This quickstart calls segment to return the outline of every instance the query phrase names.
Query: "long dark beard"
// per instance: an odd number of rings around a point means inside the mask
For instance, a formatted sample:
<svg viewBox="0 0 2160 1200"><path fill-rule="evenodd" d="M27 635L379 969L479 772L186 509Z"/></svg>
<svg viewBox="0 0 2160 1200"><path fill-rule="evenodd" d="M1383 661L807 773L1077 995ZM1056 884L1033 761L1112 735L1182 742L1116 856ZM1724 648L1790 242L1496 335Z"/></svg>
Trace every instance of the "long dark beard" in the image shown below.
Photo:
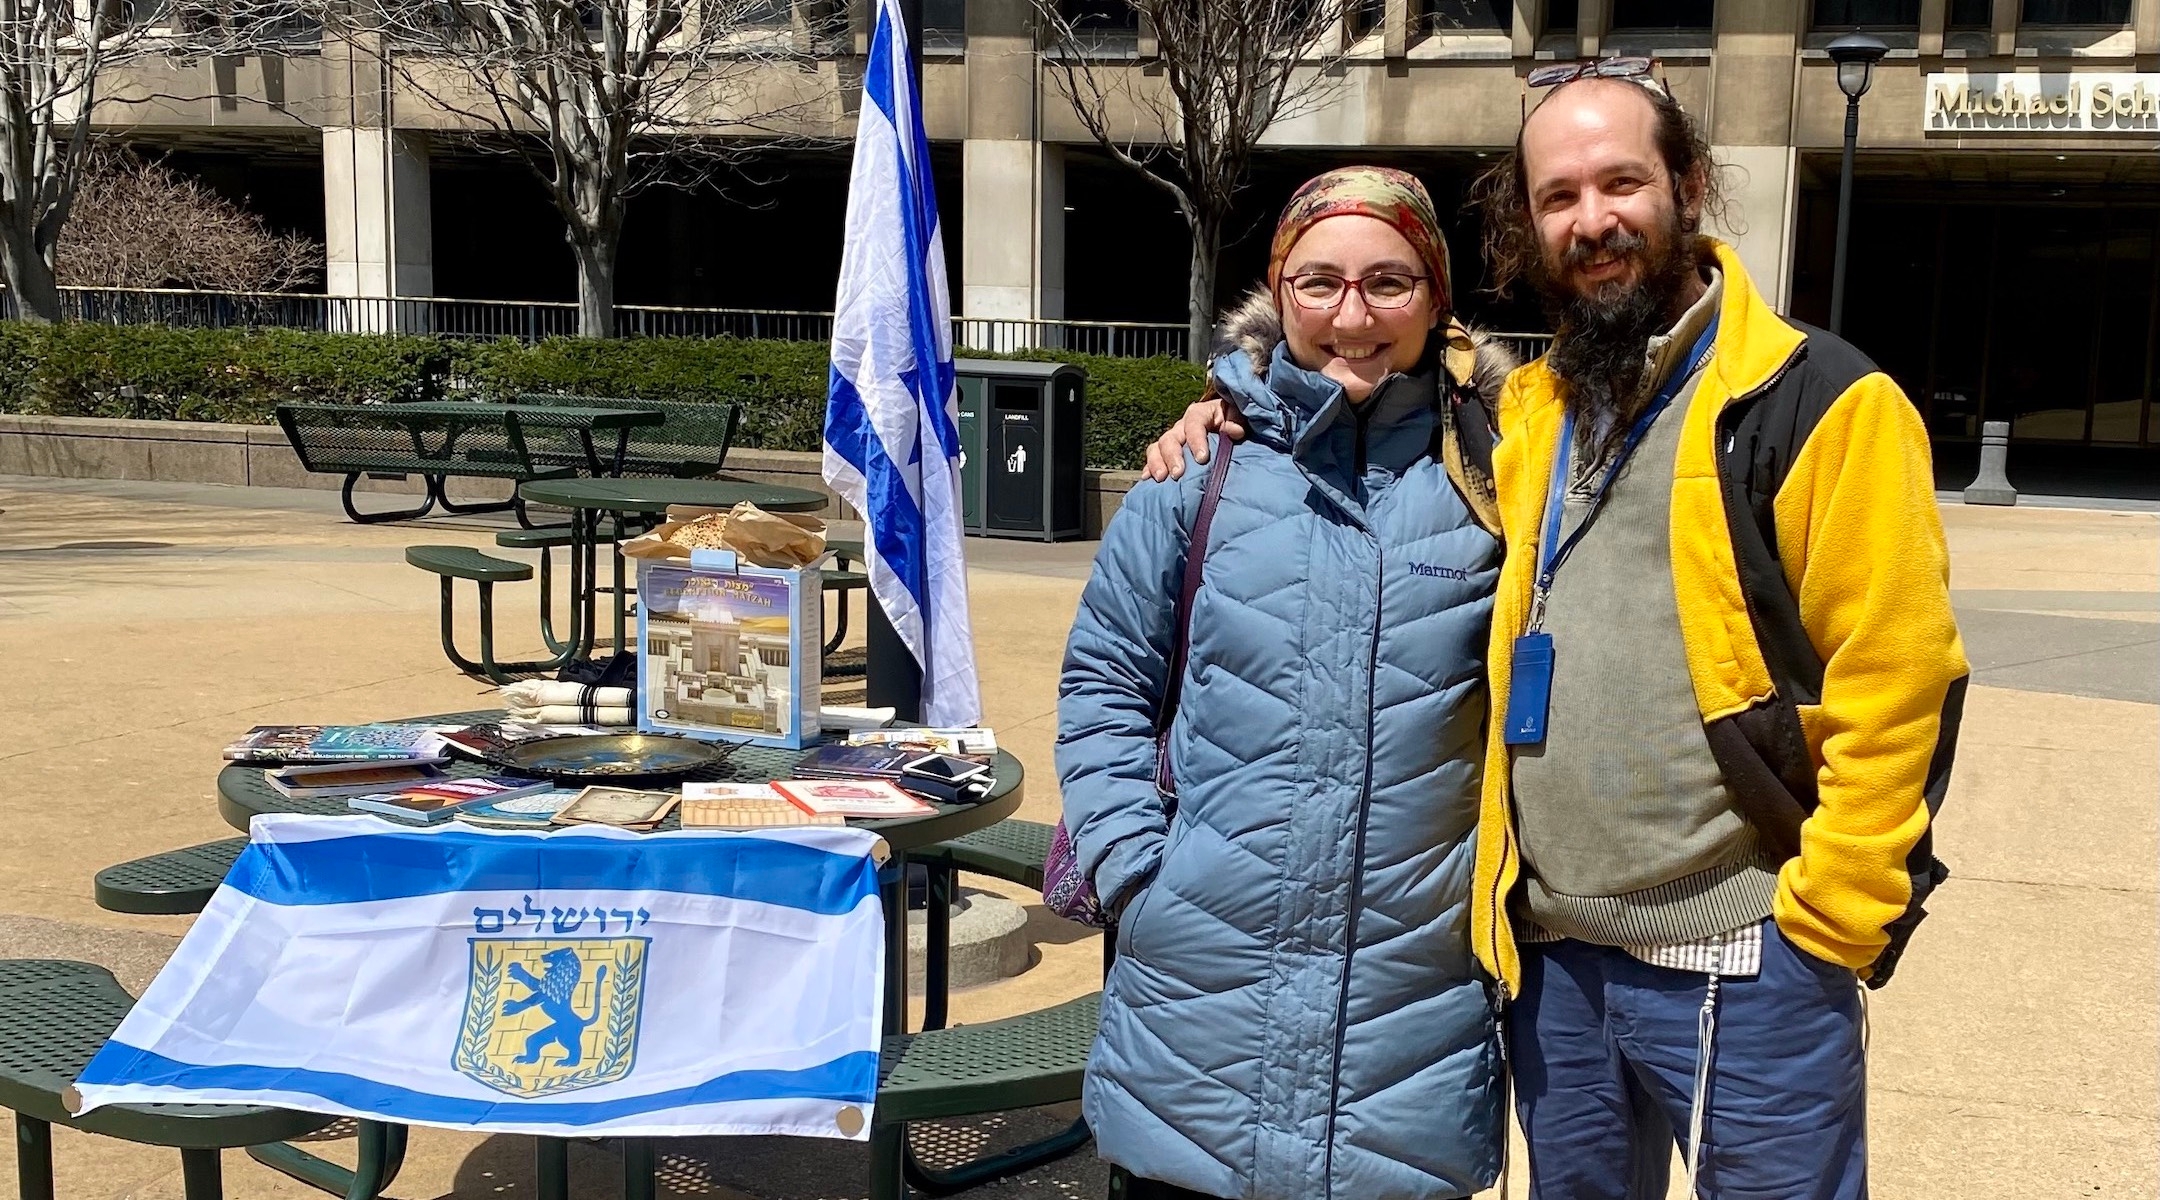
<svg viewBox="0 0 2160 1200"><path fill-rule="evenodd" d="M1642 235L1615 229L1598 242L1579 241L1569 247L1557 268L1541 259L1533 279L1557 333L1547 363L1560 380L1564 409L1573 416L1589 464L1603 463L1615 452L1651 398L1642 387L1649 339L1670 329L1698 263L1696 250L1676 215L1657 243ZM1566 283L1567 271L1606 251L1638 257L1643 263L1640 284L1611 283L1585 296Z"/></svg>

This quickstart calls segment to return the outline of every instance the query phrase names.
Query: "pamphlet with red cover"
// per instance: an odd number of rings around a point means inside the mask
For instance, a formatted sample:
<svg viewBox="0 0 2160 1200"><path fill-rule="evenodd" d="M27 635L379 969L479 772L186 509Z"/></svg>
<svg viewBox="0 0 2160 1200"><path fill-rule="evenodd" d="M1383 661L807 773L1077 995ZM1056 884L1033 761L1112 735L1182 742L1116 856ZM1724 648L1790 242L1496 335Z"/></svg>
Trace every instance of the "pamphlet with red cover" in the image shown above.
<svg viewBox="0 0 2160 1200"><path fill-rule="evenodd" d="M886 781L863 779L776 780L771 786L784 797L809 813L868 818L891 818L934 815L938 809Z"/></svg>

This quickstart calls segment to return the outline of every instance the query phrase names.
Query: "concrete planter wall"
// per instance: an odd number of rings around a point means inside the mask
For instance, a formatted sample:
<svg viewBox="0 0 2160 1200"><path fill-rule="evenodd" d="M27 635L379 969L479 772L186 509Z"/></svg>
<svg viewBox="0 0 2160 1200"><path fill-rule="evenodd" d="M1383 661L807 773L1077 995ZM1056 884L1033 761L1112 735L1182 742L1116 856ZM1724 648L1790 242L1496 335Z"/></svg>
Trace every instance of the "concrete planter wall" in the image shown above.
<svg viewBox="0 0 2160 1200"><path fill-rule="evenodd" d="M306 472L277 426L0 414L0 475L115 479L334 490L342 485L342 476ZM739 448L730 452L726 473L742 478L825 491L819 454ZM1088 536L1095 537L1140 476L1132 472L1086 472ZM508 495L508 483L479 479L453 479L449 485L453 498L498 498ZM405 480L363 480L360 491L392 494L420 493L422 482L416 476ZM831 519L850 519L854 516L835 498L824 513Z"/></svg>

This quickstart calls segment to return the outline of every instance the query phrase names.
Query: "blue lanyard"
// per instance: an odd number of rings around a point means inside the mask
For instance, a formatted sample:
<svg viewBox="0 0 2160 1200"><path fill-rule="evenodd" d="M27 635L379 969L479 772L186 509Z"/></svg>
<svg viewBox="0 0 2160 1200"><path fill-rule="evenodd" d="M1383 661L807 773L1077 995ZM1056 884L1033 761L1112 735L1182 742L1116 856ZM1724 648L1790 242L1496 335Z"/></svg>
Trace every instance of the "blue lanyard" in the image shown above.
<svg viewBox="0 0 2160 1200"><path fill-rule="evenodd" d="M1564 541L1560 540L1566 478L1574 436L1574 414L1566 415L1549 475L1542 537L1540 541L1540 567L1534 591L1529 630L1541 629L1544 606L1559 568L1599 514L1616 479L1659 415L1671 404L1685 384L1704 364L1712 350L1719 322L1715 315L1692 349L1687 363L1669 377L1645 411L1633 424L1598 485L1582 521Z"/></svg>

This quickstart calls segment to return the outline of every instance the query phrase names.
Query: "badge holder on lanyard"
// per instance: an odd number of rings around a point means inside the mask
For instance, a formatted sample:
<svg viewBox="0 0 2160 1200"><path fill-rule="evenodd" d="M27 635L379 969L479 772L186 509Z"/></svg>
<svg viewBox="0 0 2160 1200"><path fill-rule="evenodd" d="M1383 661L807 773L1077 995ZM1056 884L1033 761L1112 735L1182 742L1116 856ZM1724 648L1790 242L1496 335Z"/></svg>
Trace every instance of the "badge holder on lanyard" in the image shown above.
<svg viewBox="0 0 2160 1200"><path fill-rule="evenodd" d="M1598 516L1616 479L1655 421L1707 360L1719 325L1715 317L1694 346L1685 367L1674 372L1633 425L1603 475L1580 524L1563 541L1560 536L1568 470L1571 459L1575 427L1573 413L1565 417L1549 476L1539 548L1540 557L1527 630L1513 644L1509 698L1503 733L1504 744L1514 746L1543 744L1554 668L1554 640L1542 627L1547 600L1558 570Z"/></svg>

